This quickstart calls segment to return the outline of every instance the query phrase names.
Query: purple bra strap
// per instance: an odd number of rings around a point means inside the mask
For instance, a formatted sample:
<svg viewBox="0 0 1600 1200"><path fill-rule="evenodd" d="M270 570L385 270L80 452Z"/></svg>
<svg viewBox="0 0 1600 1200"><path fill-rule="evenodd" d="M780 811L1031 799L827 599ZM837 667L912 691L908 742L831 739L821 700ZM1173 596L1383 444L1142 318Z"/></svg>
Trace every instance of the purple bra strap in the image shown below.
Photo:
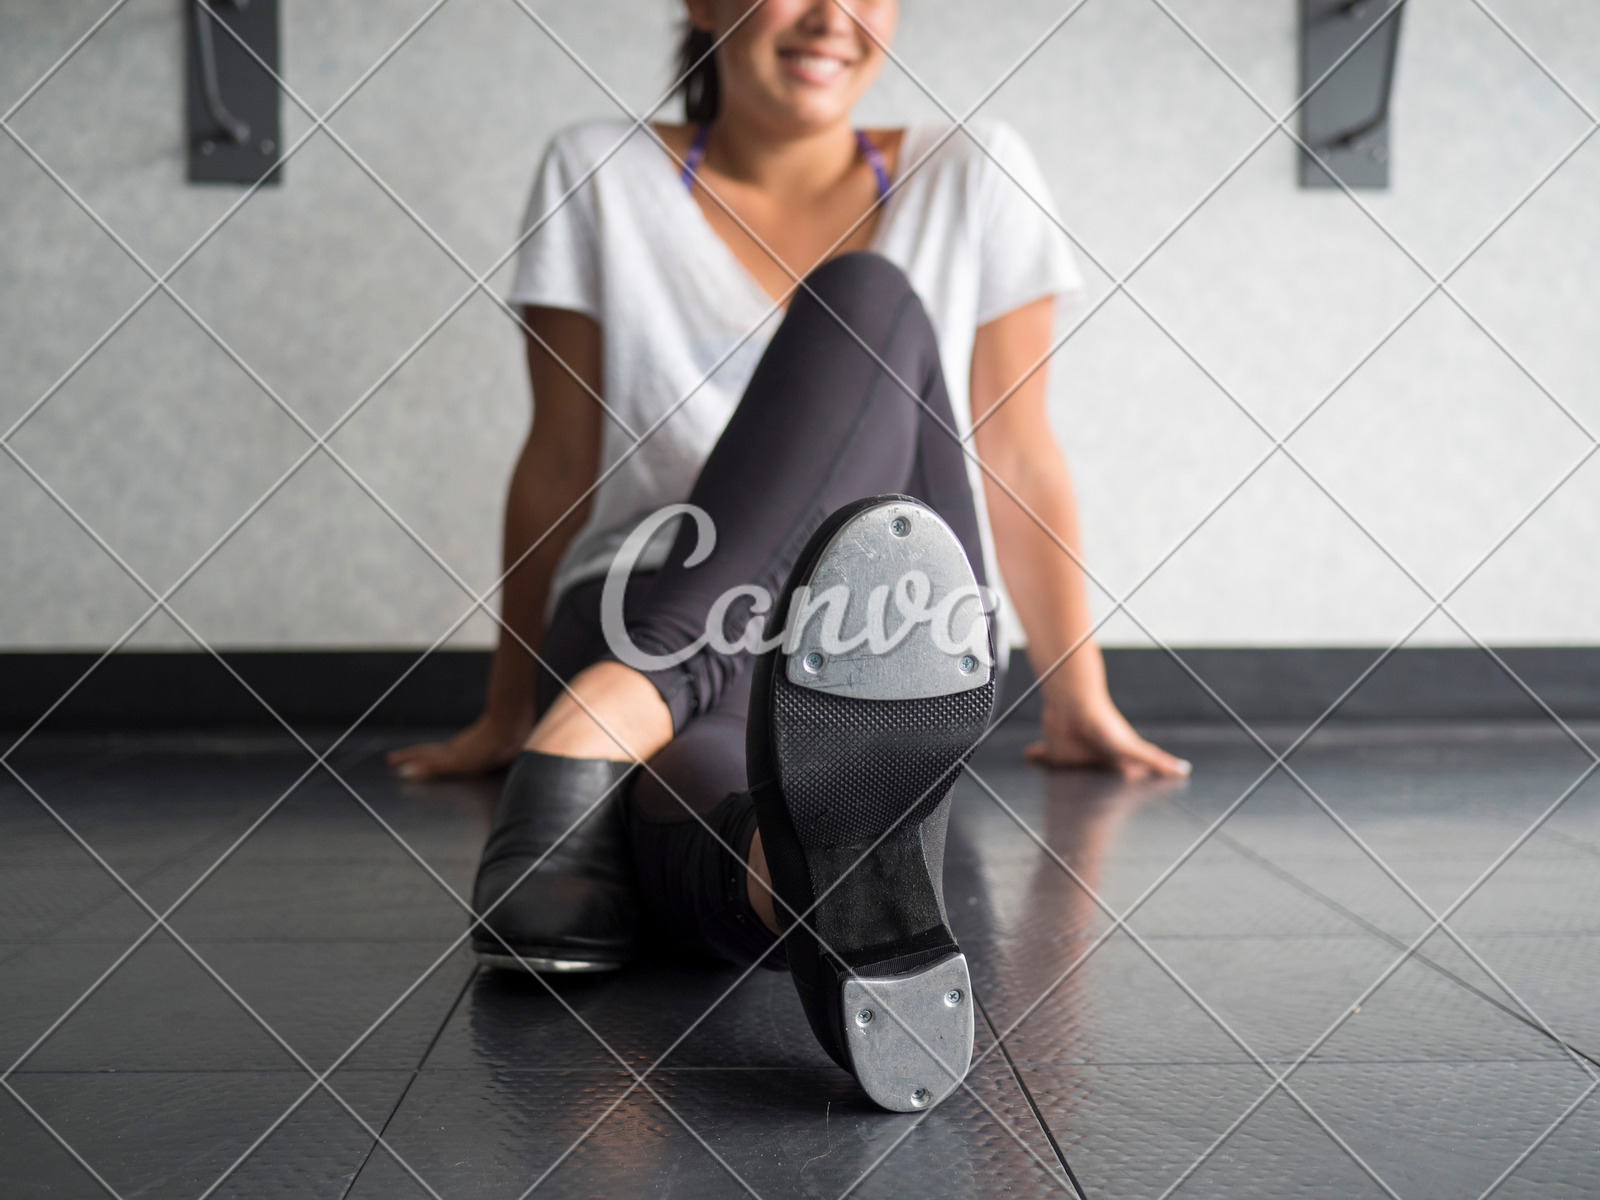
<svg viewBox="0 0 1600 1200"><path fill-rule="evenodd" d="M858 151L874 172L879 201L886 199L891 187L891 181L886 162L878 148L862 130L856 130L855 137ZM680 178L686 190L692 190L695 177L705 157L711 129L709 123L699 127L685 153Z"/></svg>
<svg viewBox="0 0 1600 1200"><path fill-rule="evenodd" d="M699 126L685 154L681 174L681 181L686 189L692 191L695 176L705 157L711 128L709 123Z"/></svg>
<svg viewBox="0 0 1600 1200"><path fill-rule="evenodd" d="M872 169L876 181L878 201L883 201L889 194L891 182L886 162L878 148L863 131L858 129L855 133L856 143L860 154Z"/></svg>

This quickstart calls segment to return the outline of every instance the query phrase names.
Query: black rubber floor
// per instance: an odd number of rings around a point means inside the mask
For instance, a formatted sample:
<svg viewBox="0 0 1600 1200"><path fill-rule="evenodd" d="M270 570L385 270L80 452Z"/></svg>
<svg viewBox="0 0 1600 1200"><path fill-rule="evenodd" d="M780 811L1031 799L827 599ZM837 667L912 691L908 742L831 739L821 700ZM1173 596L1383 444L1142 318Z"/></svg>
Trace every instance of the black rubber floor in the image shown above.
<svg viewBox="0 0 1600 1200"><path fill-rule="evenodd" d="M986 1017L969 1086L928 1115L877 1112L813 1043L785 975L669 961L555 985L474 967L462 907L496 785L400 785L380 768L384 741L347 742L322 769L288 739L30 738L10 758L0 795L0 1197L147 1197L898 1196L1283 1197L1600 1197L1600 789L1590 752L1557 729L1504 726L1323 730L1265 778L1273 757L1231 729L1166 730L1163 740L1196 763L1186 787L1127 786L1091 773L1044 774L1019 762L1024 730L1004 731L979 754L956 799L946 891Z"/></svg>

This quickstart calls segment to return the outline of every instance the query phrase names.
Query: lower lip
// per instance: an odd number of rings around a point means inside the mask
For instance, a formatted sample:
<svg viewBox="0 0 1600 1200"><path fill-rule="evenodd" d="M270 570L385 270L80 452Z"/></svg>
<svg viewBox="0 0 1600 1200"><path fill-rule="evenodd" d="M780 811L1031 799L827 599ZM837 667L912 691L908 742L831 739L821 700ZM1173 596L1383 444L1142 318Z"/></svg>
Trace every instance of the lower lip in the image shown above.
<svg viewBox="0 0 1600 1200"><path fill-rule="evenodd" d="M819 71L801 64L798 60L787 57L779 57L785 70L790 76L810 84L824 86L833 84L844 78L850 69L845 65L833 71Z"/></svg>

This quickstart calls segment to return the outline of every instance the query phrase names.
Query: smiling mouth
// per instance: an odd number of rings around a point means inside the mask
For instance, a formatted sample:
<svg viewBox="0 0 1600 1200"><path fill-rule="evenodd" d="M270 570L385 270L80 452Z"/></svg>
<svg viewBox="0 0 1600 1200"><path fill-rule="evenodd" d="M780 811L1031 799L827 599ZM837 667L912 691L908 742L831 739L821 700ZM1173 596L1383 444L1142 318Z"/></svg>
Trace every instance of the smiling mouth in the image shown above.
<svg viewBox="0 0 1600 1200"><path fill-rule="evenodd" d="M793 72L814 81L827 82L839 77L853 64L836 56L800 50L781 51L779 57Z"/></svg>

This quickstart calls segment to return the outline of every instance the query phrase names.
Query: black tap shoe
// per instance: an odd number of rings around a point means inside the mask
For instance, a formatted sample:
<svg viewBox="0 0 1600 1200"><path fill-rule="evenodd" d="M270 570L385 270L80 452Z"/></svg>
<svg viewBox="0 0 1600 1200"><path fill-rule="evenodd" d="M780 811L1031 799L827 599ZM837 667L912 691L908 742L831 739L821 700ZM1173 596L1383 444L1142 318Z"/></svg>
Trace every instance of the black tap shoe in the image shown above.
<svg viewBox="0 0 1600 1200"><path fill-rule="evenodd" d="M514 967L526 964L541 972L591 972L617 969L631 957L636 919L632 864L625 833L622 797L635 764L598 759L576 759L525 751L514 760L473 885L473 909L485 921L473 930L473 947L487 964Z"/></svg>
<svg viewBox="0 0 1600 1200"><path fill-rule="evenodd" d="M995 690L993 625L960 542L937 514L909 496L879 496L847 506L829 517L804 549L771 621L789 620L785 642L758 660L753 681L747 750L749 775L791 972L813 1031L835 1061L854 1074L873 1101L893 1111L914 1111L938 1103L961 1083L971 1062L974 1014L967 964L949 927L941 885L950 788L991 715Z"/></svg>

